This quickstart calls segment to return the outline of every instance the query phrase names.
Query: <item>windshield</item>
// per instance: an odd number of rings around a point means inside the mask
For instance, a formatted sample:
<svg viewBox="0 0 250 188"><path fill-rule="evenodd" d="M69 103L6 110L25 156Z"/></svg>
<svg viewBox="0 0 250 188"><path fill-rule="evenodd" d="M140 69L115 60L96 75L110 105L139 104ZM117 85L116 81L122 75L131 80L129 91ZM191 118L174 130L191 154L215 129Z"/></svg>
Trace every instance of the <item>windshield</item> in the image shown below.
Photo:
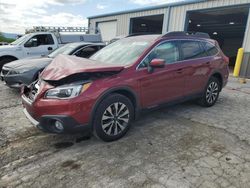
<svg viewBox="0 0 250 188"><path fill-rule="evenodd" d="M62 54L67 55L71 55L71 53L76 47L76 45L68 44L65 45L55 50L48 55L48 57L53 58L55 58L57 55Z"/></svg>
<svg viewBox="0 0 250 188"><path fill-rule="evenodd" d="M28 35L25 35L19 38L10 44L13 45L18 45L24 42L26 39L27 38L31 35L30 34L26 34Z"/></svg>
<svg viewBox="0 0 250 188"><path fill-rule="evenodd" d="M150 36L144 36L130 37L119 40L111 44L99 51L97 53L90 57L91 60L94 60L99 61L105 64L123 65L127 65L132 64L137 60L147 47L149 47L152 42L157 38L157 35L152 35Z"/></svg>

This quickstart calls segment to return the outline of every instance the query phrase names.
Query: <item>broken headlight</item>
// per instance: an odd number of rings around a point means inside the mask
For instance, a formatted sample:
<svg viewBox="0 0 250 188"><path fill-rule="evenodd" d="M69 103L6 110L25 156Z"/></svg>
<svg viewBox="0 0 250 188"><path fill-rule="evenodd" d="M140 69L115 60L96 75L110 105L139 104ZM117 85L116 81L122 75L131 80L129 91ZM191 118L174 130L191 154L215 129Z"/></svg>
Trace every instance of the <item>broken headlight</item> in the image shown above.
<svg viewBox="0 0 250 188"><path fill-rule="evenodd" d="M81 93L85 91L91 84L92 83L84 83L86 84L76 85L61 86L48 90L45 94L45 98L50 99L68 99L73 98L77 96Z"/></svg>

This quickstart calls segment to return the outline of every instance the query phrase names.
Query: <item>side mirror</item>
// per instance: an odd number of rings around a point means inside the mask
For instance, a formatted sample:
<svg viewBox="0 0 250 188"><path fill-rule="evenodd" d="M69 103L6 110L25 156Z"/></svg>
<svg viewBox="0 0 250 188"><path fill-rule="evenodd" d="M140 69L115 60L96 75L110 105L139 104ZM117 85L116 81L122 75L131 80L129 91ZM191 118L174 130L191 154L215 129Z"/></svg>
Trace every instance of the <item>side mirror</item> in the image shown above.
<svg viewBox="0 0 250 188"><path fill-rule="evenodd" d="M165 60L163 59L154 59L150 62L150 66L154 68L163 68L165 65Z"/></svg>
<svg viewBox="0 0 250 188"><path fill-rule="evenodd" d="M151 73L153 72L154 68L163 68L165 65L165 60L163 59L153 59L150 63L148 67L148 72Z"/></svg>

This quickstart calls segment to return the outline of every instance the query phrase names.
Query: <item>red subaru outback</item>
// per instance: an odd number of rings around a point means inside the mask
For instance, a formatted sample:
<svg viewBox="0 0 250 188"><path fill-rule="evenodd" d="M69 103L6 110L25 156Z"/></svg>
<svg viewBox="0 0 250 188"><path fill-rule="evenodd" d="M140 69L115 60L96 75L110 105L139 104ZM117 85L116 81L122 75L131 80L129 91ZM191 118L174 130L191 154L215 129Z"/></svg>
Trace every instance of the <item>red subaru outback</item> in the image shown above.
<svg viewBox="0 0 250 188"><path fill-rule="evenodd" d="M217 42L211 39L207 35L200 33L196 33L190 34L182 32L171 32L162 36L156 35L132 36L127 37L109 45L95 54L89 59L84 59L76 57L60 55L47 67L41 75L38 82L22 89L22 100L25 114L38 128L51 133L70 133L84 131L91 131L98 137L105 141L112 141L121 138L128 130L132 121L136 118L141 110L159 106L159 105L182 101L195 98L204 106L208 107L214 105L218 98L221 89L226 85L229 73L228 68L228 59L223 53L219 47Z"/></svg>

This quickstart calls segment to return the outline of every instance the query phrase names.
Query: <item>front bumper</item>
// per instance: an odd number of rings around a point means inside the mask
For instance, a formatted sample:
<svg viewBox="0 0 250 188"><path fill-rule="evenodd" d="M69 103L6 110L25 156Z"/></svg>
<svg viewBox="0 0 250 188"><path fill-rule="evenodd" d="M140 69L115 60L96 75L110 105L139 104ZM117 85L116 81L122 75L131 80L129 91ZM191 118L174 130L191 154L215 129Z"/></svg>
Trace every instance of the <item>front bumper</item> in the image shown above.
<svg viewBox="0 0 250 188"><path fill-rule="evenodd" d="M34 125L39 129L43 131L48 133L65 134L84 133L90 133L91 129L89 125L82 125L80 124L75 120L71 117L66 115L45 115L41 117L38 121L31 116L27 110L27 109L24 108L24 113L29 120ZM63 129L61 130L60 130L55 126L55 122L58 121L63 125Z"/></svg>
<svg viewBox="0 0 250 188"><path fill-rule="evenodd" d="M85 132L91 130L89 125L90 117L90 112L92 108L92 103L95 99L90 99L85 97L84 99L78 97L70 100L48 99L40 98L37 96L38 99L33 100L27 95L28 93L24 88L22 96L22 103L24 108L24 112L27 118L36 126L40 129L46 132L55 133L73 133L85 131ZM59 122L63 125L63 130L58 130L56 124Z"/></svg>
<svg viewBox="0 0 250 188"><path fill-rule="evenodd" d="M24 72L26 73L18 74L9 74L5 75L1 74L1 80L5 82L6 84L7 85L12 88L21 88L22 85L28 85L32 83L33 79L36 76L32 73L34 72Z"/></svg>

